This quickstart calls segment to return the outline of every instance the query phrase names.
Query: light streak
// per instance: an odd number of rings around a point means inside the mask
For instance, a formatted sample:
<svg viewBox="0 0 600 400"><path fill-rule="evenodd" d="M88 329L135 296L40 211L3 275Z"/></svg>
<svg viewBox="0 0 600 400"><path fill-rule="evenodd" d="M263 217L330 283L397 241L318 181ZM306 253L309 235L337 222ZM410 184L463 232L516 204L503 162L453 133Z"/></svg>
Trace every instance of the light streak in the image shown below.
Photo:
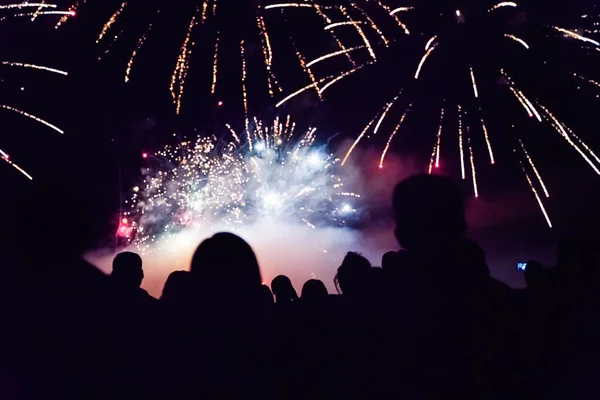
<svg viewBox="0 0 600 400"><path fill-rule="evenodd" d="M524 47L527 49L529 49L530 48L528 44L523 40L511 34L505 34L504 36L513 40L519 43Z"/></svg>
<svg viewBox="0 0 600 400"><path fill-rule="evenodd" d="M435 35L428 40L428 41L425 47L425 51L427 51L431 48L430 47L437 38L439 36Z"/></svg>
<svg viewBox="0 0 600 400"><path fill-rule="evenodd" d="M316 90L318 95L320 99L322 98L319 89L319 82L310 68L306 65L306 61L305 58L301 52L297 49L296 45L292 40L292 43L294 47L296 55L299 61L300 65L303 70L309 77Z"/></svg>
<svg viewBox="0 0 600 400"><path fill-rule="evenodd" d="M501 2L495 5L487 11L490 12L491 12L500 8L505 7L516 7L518 6L517 3L509 1L504 1L506 2Z"/></svg>
<svg viewBox="0 0 600 400"><path fill-rule="evenodd" d="M415 9L415 7L400 7L393 9L390 13L390 15L394 15L399 12L403 12L408 11Z"/></svg>
<svg viewBox="0 0 600 400"><path fill-rule="evenodd" d="M518 100L528 113L529 117L533 117L534 115L532 111L521 97L517 91L513 87L509 86L510 89Z"/></svg>
<svg viewBox="0 0 600 400"><path fill-rule="evenodd" d="M435 167L439 169L439 165L441 146L441 140L443 127L444 111L443 107L441 111L440 122L437 136L436 151L436 156Z"/></svg>
<svg viewBox="0 0 600 400"><path fill-rule="evenodd" d="M241 142L239 137L235 131L229 124L226 124L226 126L232 135L235 141L239 144Z"/></svg>
<svg viewBox="0 0 600 400"><path fill-rule="evenodd" d="M538 104L548 117L551 121L551 125L582 157L592 168L600 176L600 171L598 168L580 148L573 142L565 128L564 124L559 121L557 117L553 114L545 107L538 102Z"/></svg>
<svg viewBox="0 0 600 400"><path fill-rule="evenodd" d="M459 121L458 119L459 127L459 148L460 152L461 168L462 179L465 180L466 178L464 159L463 139L462 118L462 110L460 104L458 107L458 115Z"/></svg>
<svg viewBox="0 0 600 400"><path fill-rule="evenodd" d="M242 67L242 93L244 110L245 124L246 131L250 134L249 125L248 107L247 94L247 86L246 82L247 76L246 63L244 43L243 39L240 44L240 48ZM251 141L249 137L250 148L252 150Z"/></svg>
<svg viewBox="0 0 600 400"><path fill-rule="evenodd" d="M201 18L202 23L204 23L206 20L207 14L208 2L209 1L205 0L202 5Z"/></svg>
<svg viewBox="0 0 600 400"><path fill-rule="evenodd" d="M215 42L215 46L213 60L212 80L211 89L211 94L214 94L216 90L217 81L218 77L218 63L219 45L220 35L219 37L219 32L217 32L217 37Z"/></svg>
<svg viewBox="0 0 600 400"><path fill-rule="evenodd" d="M6 153L0 149L0 159L1 159L13 167L30 180L33 180L33 177L23 169L11 160L10 159L7 153Z"/></svg>
<svg viewBox="0 0 600 400"><path fill-rule="evenodd" d="M143 45L147 38L148 33L149 33L152 28L152 24L150 24L148 30L142 34L142 35L139 39L135 49L133 51L127 65L125 77L125 81L126 83L130 81L131 70L136 58L139 51Z"/></svg>
<svg viewBox="0 0 600 400"><path fill-rule="evenodd" d="M438 46L437 45L433 45L425 54L421 60L415 74L415 79L419 79L419 76L422 68L425 62L434 49Z"/></svg>
<svg viewBox="0 0 600 400"><path fill-rule="evenodd" d="M79 7L87 2L87 0L76 0L74 4L72 4L69 8L70 14L62 16L55 26L55 29L57 29L64 23L70 19L68 18L75 16L76 12L75 12Z"/></svg>
<svg viewBox="0 0 600 400"><path fill-rule="evenodd" d="M175 68L171 77L170 90L173 101L176 107L176 114L180 113L185 86L185 82L189 67L189 59L192 53L192 48L194 44L191 40L191 35L193 30L196 25L196 16L194 15L191 19L183 44L182 44Z"/></svg>
<svg viewBox="0 0 600 400"><path fill-rule="evenodd" d="M324 27L324 30L328 30L332 29L336 27L343 26L361 24L365 23L361 21L342 21L344 22L340 22L332 23Z"/></svg>
<svg viewBox="0 0 600 400"><path fill-rule="evenodd" d="M381 125L387 114L399 97L399 95L397 95L394 99L387 104L374 130L373 134L376 135Z"/></svg>
<svg viewBox="0 0 600 400"><path fill-rule="evenodd" d="M364 64L353 69L343 73L337 77L336 77L319 89L319 93L322 94L331 86L337 82L358 71L368 65L370 65L374 62L371 61Z"/></svg>
<svg viewBox="0 0 600 400"><path fill-rule="evenodd" d="M600 46L600 43L595 40L588 38L577 33L566 29L555 26L550 26L554 29L564 34L565 35L574 39L593 44L596 46Z"/></svg>
<svg viewBox="0 0 600 400"><path fill-rule="evenodd" d="M61 134L64 134L64 131L52 124L36 116L10 106L0 104L0 108L2 108L20 114L46 126L56 131Z"/></svg>
<svg viewBox="0 0 600 400"><path fill-rule="evenodd" d="M2 64L4 65L16 67L30 68L33 69L41 70L58 74L66 76L68 75L68 72L61 70L49 67L26 63L15 62L3 61Z"/></svg>
<svg viewBox="0 0 600 400"><path fill-rule="evenodd" d="M474 73L472 66L470 66L470 74L472 82L475 98L477 98L479 97L478 90Z"/></svg>
<svg viewBox="0 0 600 400"><path fill-rule="evenodd" d="M306 68L309 68L314 65L320 62L328 59L334 57L341 55L346 54L353 51L365 48L365 47L366 46L363 45L359 46L342 50L339 50L317 58L306 64Z"/></svg>
<svg viewBox="0 0 600 400"><path fill-rule="evenodd" d="M266 25L262 16L257 16L257 24L260 31L262 45L265 64L265 67L267 71L267 82L270 96L273 97L274 95L273 84L275 83L278 87L280 89L277 81L272 71L272 67L273 53L270 38L267 30Z"/></svg>
<svg viewBox="0 0 600 400"><path fill-rule="evenodd" d="M56 4L36 3L23 2L21 3L17 3L5 5L0 5L0 9L19 9L28 7L45 8L56 8L57 6Z"/></svg>
<svg viewBox="0 0 600 400"><path fill-rule="evenodd" d="M45 7L43 7L45 4L45 0L42 0L41 4L39 4L39 6L36 11L32 17L30 21L33 22L34 22L37 17L38 17L39 13L43 11Z"/></svg>
<svg viewBox="0 0 600 400"><path fill-rule="evenodd" d="M348 151L343 160L341 164L341 167L345 165L348 159L353 152L356 147L370 128L377 118L377 116L375 116L365 127L363 130L354 142Z"/></svg>
<svg viewBox="0 0 600 400"><path fill-rule="evenodd" d="M305 91L315 87L326 80L331 78L331 76L328 76L306 86L289 95L276 104L276 108L278 108L285 103L294 97L304 92Z"/></svg>
<svg viewBox="0 0 600 400"><path fill-rule="evenodd" d="M109 19L104 25L95 43L99 43L106 34L108 31L116 21L119 16L127 5L126 1L121 4L121 5L113 14Z"/></svg>
<svg viewBox="0 0 600 400"><path fill-rule="evenodd" d="M549 199L550 195L538 169L537 169L533 160L530 156L523 143L521 139L519 139L519 142L526 158L528 161L538 180L543 190L546 197Z"/></svg>
<svg viewBox="0 0 600 400"><path fill-rule="evenodd" d="M529 175L525 169L524 165L520 162L522 170L525 175L527 181L536 199L549 227L552 228L552 223L546 210L541 198L538 193Z"/></svg>
<svg viewBox="0 0 600 400"><path fill-rule="evenodd" d="M526 96L525 96L523 92L517 89L517 93L519 94L529 107L539 122L542 122L542 119L540 115L536 109Z"/></svg>
<svg viewBox="0 0 600 400"><path fill-rule="evenodd" d="M468 143L470 156L470 160L472 175L473 182L473 186L475 198L479 197L477 180L476 175L476 170L473 152L471 144L471 140L469 136L468 141Z"/></svg>
<svg viewBox="0 0 600 400"><path fill-rule="evenodd" d="M567 129L571 135L573 137L581 144L596 161L600 164L600 159L591 148L576 135L576 134L563 124L563 127Z"/></svg>
<svg viewBox="0 0 600 400"><path fill-rule="evenodd" d="M0 21L8 19L14 17L39 16L37 15L55 15L72 16L76 15L74 11L34 11L36 12L14 14L9 17L4 17L0 18Z"/></svg>
<svg viewBox="0 0 600 400"><path fill-rule="evenodd" d="M377 2L379 6L391 15L394 19L398 25L400 27L403 29L406 35L410 35L410 32L406 25L400 20L396 14L401 11L408 11L409 9L413 9L414 7L410 8L402 7L399 9L393 10L388 6L384 4L380 1L378 0Z"/></svg>
<svg viewBox="0 0 600 400"><path fill-rule="evenodd" d="M352 3L352 6L360 12L367 20L372 29L377 32L380 37L384 43L384 44L387 48L389 45L389 41L377 25L369 15L368 13L367 13L360 7L355 3Z"/></svg>
<svg viewBox="0 0 600 400"><path fill-rule="evenodd" d="M389 137L383 152L382 153L380 160L379 169L383 168L385 159L388 152L391 144L396 134L399 130L402 124L403 123L408 112L412 106L410 103L409 107L402 116L399 122L394 129Z"/></svg>
<svg viewBox="0 0 600 400"><path fill-rule="evenodd" d="M436 145L434 144L431 156L428 170L428 174L431 175L433 170L434 161L436 152Z"/></svg>
<svg viewBox="0 0 600 400"><path fill-rule="evenodd" d="M526 96L523 92L513 87L513 83L509 76L502 71L503 76L507 79L510 89L520 102L526 110L529 116L531 117L535 116L538 121L542 123L542 118L541 116L534 106Z"/></svg>
<svg viewBox="0 0 600 400"><path fill-rule="evenodd" d="M482 130L483 128L484 136L490 157L490 161L492 165L495 164L495 160L492 147L491 142L489 138L488 131L486 127L485 122L483 118L481 118Z"/></svg>
<svg viewBox="0 0 600 400"><path fill-rule="evenodd" d="M282 8L292 7L295 8L314 8L317 6L313 4L303 3L277 3L279 4L275 4L264 6L265 10L269 9ZM323 6L319 6L319 7L326 8L331 8L329 7Z"/></svg>
<svg viewBox="0 0 600 400"><path fill-rule="evenodd" d="M322 11L322 7L316 4L315 3L314 7L318 15L324 20L326 24L331 24L332 20ZM332 30L330 33L340 48L340 49L344 50L346 48L343 43ZM352 58L349 53L347 54L346 55L347 59L349 60L353 67L357 67L355 62Z"/></svg>
<svg viewBox="0 0 600 400"><path fill-rule="evenodd" d="M370 42L364 32L358 24L354 24L353 26L354 26L357 32L362 39L369 52L369 53L373 60L376 60L376 55L370 43ZM339 8L342 13L348 20L353 21L353 20L347 12L345 8L346 7L341 7Z"/></svg>

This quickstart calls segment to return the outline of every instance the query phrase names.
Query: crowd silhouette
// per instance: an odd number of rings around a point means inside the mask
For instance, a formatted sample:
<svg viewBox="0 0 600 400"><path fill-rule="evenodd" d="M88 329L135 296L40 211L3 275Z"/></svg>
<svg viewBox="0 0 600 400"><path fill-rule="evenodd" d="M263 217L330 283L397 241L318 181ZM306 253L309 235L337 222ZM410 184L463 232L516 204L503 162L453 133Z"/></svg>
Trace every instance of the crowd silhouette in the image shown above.
<svg viewBox="0 0 600 400"><path fill-rule="evenodd" d="M466 237L465 199L453 182L440 176L417 175L398 183L393 196L395 235L402 250L385 253L378 268L359 253L348 252L333 278L339 293L329 294L323 281L312 279L304 283L299 296L288 277L279 275L267 286L262 283L258 261L250 245L236 235L221 232L203 241L194 253L189 270L172 272L158 300L141 288L144 275L141 257L128 251L115 256L111 276L105 276L54 241L45 254L27 254L7 248L4 261L17 267L19 283L28 283L25 290L6 290L5 302L18 304L17 313L6 313L5 326L15 323L15 333L5 329L6 357L3 379L5 398L198 398L205 396L222 398L263 396L278 398L395 396L412 399L451 398L475 399L600 398L600 319L596 314L600 304L600 253L592 235L561 240L558 247L558 265L549 269L531 260L526 266L527 289L513 290L491 277L483 249ZM41 266L57 266L53 272Z"/></svg>

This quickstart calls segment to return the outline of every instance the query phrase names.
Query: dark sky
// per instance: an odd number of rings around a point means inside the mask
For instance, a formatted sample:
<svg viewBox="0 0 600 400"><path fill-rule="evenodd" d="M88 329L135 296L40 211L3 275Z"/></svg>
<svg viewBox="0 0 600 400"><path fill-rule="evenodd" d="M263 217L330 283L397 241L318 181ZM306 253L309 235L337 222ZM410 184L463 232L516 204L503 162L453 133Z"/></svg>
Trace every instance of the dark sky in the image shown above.
<svg viewBox="0 0 600 400"><path fill-rule="evenodd" d="M582 2L579 10L556 2L522 1L518 12L489 19L480 1L412 1L419 10L405 20L414 33L408 38L399 35L388 49L375 45L380 62L332 89L321 103L313 92L286 104L280 112L292 114L301 125L318 124L324 141L334 135L331 145L341 151L402 87L403 94L379 135L363 145L356 157L369 188L365 196L374 216L387 216L387 194L395 179L427 168L442 105L450 109L445 123L441 173L459 178L456 103L466 108L465 124L472 126L481 197L470 204L471 232L484 243L489 255L504 265L519 258L542 257L552 262L551 247L560 232L576 230L596 219L600 178L554 130L530 120L499 78L499 68L505 67L525 93L547 105L593 148L600 149L597 132L598 88L578 83L567 74L574 71L594 79L598 58L588 56L579 43L549 33L542 25L551 23L571 27L581 25L580 14L594 5ZM138 179L142 152L155 150L181 136L193 136L200 132L223 135L225 121L241 127L239 39L247 41L250 112L265 119L276 115L275 102L267 97L261 45L253 29L252 5L268 1L221 0L222 16L198 29L182 114L176 117L168 89L171 71L197 1L180 0L176 6L164 6L158 18L153 10L167 1L144 0L138 9L132 0L132 10L98 46L95 41L102 24L118 7L121 1L89 1L73 21L54 31L55 17L1 21L0 26L0 58L9 61L24 61L69 70L69 78L7 67L0 67L0 102L34 113L65 129L64 137L20 116L1 111L0 147L41 182L66 181L82 192L101 239L113 231L121 193ZM309 83L299 67L289 36L309 60L335 48L335 43L322 32L322 22L307 10L266 14L275 54L274 68L286 94ZM523 138L553 196L545 201L556 228L549 231L512 151L518 138ZM383 171L377 168L377 158L402 111L412 102L413 108L392 147L390 162ZM29 183L8 166L1 164L0 179L8 197L17 197ZM215 27L220 27L222 55L217 95L209 95ZM129 84L123 82L126 63L140 35L152 20L153 26L146 46L141 50ZM437 33L444 41L432 56L417 83L412 78L427 39ZM478 122L484 116L496 151L497 164L490 167ZM528 53L498 35L503 29L527 39L532 48ZM479 103L474 100L468 73L469 64L476 70L481 96ZM321 76L349 67L338 60L314 70ZM372 14L385 32L394 28L377 13ZM459 25L451 15L460 7L467 21ZM111 46L111 35L122 30L122 36ZM466 192L473 193L470 179L462 183ZM344 36L352 46L360 44L356 37ZM379 182L385 188L373 189L373 182ZM102 54L110 44L110 54Z"/></svg>

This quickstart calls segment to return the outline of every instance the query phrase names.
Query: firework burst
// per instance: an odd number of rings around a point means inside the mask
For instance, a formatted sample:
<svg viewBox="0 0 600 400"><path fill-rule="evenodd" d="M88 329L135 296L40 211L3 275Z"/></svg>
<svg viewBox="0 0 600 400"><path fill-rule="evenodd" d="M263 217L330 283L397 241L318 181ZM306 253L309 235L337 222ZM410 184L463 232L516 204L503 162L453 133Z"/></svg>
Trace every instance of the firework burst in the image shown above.
<svg viewBox="0 0 600 400"><path fill-rule="evenodd" d="M22 20L24 22L33 22L38 16L55 15L71 15L71 12L58 10L56 4L51 4L43 1L38 3L30 2L24 2L4 5L0 5L0 21L14 18ZM0 68L2 68L2 74L6 77L7 81L14 82L15 79L12 73L19 69L32 71L30 73L43 73L67 76L67 72L59 69L27 62L17 61L10 61L2 59L0 62ZM4 100L0 100L0 113L4 114L9 113L18 114L22 117L43 125L63 135L63 130L44 119L29 112L23 110L14 104L5 104ZM33 180L33 176L26 171L15 162L6 151L0 149L0 159L17 170L29 180ZM12 87L20 87L20 91L24 91L26 87L18 85L14 86ZM23 17L31 17L26 19Z"/></svg>
<svg viewBox="0 0 600 400"><path fill-rule="evenodd" d="M343 159L343 165L363 140L385 130L389 134L381 155L379 166L384 168L386 156L411 115L441 115L439 126L431 133L432 153L428 160L430 174L441 168L441 159L450 154L459 156L462 179L471 179L475 198L482 192L478 181L484 178L476 168L487 160L488 164L496 165L504 162L503 154L515 155L528 183L537 189L533 192L550 227L551 222L540 195L550 196L541 175L524 143L536 141L529 136L533 130L505 135L485 123L492 118L507 120L506 108L512 107L509 100L523 108L524 114L510 113L515 124L527 117L542 124L534 130L556 131L597 173L600 165L593 150L569 129L549 108L552 98L541 100L538 95L549 82L536 86L533 82L551 73L562 76L556 78L580 85L588 84L598 87L597 81L578 71L565 71L558 67L549 68L546 62L550 56L542 51L563 46L579 56L597 57L600 47L597 26L600 19L591 15L582 15L584 23L570 22L559 24L537 18L535 9L522 9L518 2L474 2L455 7L446 3L442 6L409 4L401 7L388 6L385 0L365 1L327 3L329 7L320 7L314 3L282 3L270 7L312 8L326 16L323 29L335 31L343 48L322 56L311 63L318 65L313 81L280 102L279 107L305 91L317 89L320 96L335 87L352 87L356 82L356 77L369 71L372 76L385 77L379 110L358 136ZM451 131L457 136L456 141L448 137ZM343 62L344 57L351 59L351 64ZM446 148L457 141L458 147ZM587 29L573 29L583 24ZM574 61L575 68L584 65Z"/></svg>
<svg viewBox="0 0 600 400"><path fill-rule="evenodd" d="M75 0L68 9L73 14L83 15L82 20L88 22L105 14L104 23L97 27L96 43L102 50L98 60L106 58L107 53L126 53L123 76L125 83L135 81L137 72L155 63L150 55L160 53L160 60L170 57L171 50L178 49L177 54L169 61L171 70L168 87L176 115L182 113L184 100L192 89L197 93L204 93L216 104L223 98L231 98L235 90L242 105L245 118L244 128L248 129L250 109L253 102L260 104L266 99L270 100L282 94L282 88L276 75L276 55L280 50L284 52L293 49L302 73L314 78L311 66L306 64L304 53L299 50L290 34L281 32L287 14L263 6L261 2L230 0L190 0L179 2L176 6L172 2L161 0L131 0L123 1ZM55 27L59 28L72 19L72 15L64 15ZM279 24L272 28L266 22L270 16ZM192 77L191 72L196 70L201 71ZM250 70L254 76L249 81Z"/></svg>
<svg viewBox="0 0 600 400"><path fill-rule="evenodd" d="M336 173L339 160L315 144L317 128L310 128L302 133L296 133L296 127L289 117L285 121L277 119L268 127L256 119L250 126L250 130L243 135L230 131L232 139L227 141L208 136L166 147L151 157L151 167L145 169L143 185L134 187L131 199L127 201L128 210L122 215L117 234L147 252L154 243L168 241L188 226L210 227L224 224L232 230L241 230L259 219L283 220L302 223L312 228L320 226L340 226L355 213L355 202L360 196L345 189L343 180Z"/></svg>

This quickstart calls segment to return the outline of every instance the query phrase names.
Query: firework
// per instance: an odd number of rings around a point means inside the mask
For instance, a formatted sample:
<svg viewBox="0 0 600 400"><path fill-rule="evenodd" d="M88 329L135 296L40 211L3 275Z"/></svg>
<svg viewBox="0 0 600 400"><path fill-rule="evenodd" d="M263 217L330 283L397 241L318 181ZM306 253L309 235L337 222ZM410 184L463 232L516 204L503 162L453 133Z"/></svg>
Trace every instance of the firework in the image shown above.
<svg viewBox="0 0 600 400"><path fill-rule="evenodd" d="M203 136L191 141L184 141L174 146L168 146L155 154L144 174L144 183L134 188L131 198L127 203L128 209L122 216L118 234L143 251L147 251L154 243L169 239L185 228L197 226L210 227L216 224L224 224L233 230L239 230L259 219L269 218L303 223L312 228L325 225L341 226L355 211L354 201L360 196L346 189L342 180L336 172L339 160L323 148L316 145L316 128L311 128L300 134L288 116L286 122L277 119L268 127L260 121L253 122L246 136L252 143L252 151L248 143L240 143L240 135L232 131L233 139L227 142L211 136Z"/></svg>
<svg viewBox="0 0 600 400"><path fill-rule="evenodd" d="M499 165L503 160L500 153L492 148L492 144L507 150L522 146L520 134L502 135L487 126L485 114L497 114L499 108L487 109L486 104L497 103L489 89L489 79L503 91L509 91L530 117L559 133L576 152L597 172L600 166L591 148L570 130L548 108L541 105L535 91L528 87L521 87L520 83L529 84L518 71L509 71L505 65L490 63L491 59L502 60L502 51L512 51L504 58L508 61L515 58L514 53L524 57L532 57L531 47L548 48L548 42L540 46L529 40L536 37L532 32L540 33L549 40L560 41L576 45L575 50L584 49L584 54L596 58L600 50L600 43L594 35L598 34L599 16L583 15L584 23L589 29L575 29L557 25L555 20L539 25L539 19L523 22L531 25L530 29L516 29L512 21L519 16L519 3L511 1L488 3L466 9L451 8L442 10L432 6L410 6L392 7L384 1L328 2L327 14L324 29L336 32L344 48L315 59L320 64L335 65L339 72L333 75L330 69L321 69L329 74L322 79L320 94L329 89L353 81L359 74L390 75L398 82L385 81L385 85L397 84L400 98L381 99L381 104L375 106L379 111L360 133L343 160L344 165L364 137L374 137L378 131L385 131L389 138L384 142L379 164L380 168L407 116L393 104L404 102L408 104L424 103L438 105L452 97L453 108L442 107L456 112L447 121L454 121L452 130L457 137L458 148L446 154L459 156L461 176L466 181L469 163L473 182L473 192L476 198L480 193L478 181L484 179L484 173L476 170L480 143L485 145L490 165ZM441 132L451 130L445 123L442 109L442 116L428 165L429 174L440 166ZM445 77L445 82L435 84L436 97L423 99L418 85L432 85L428 82L437 75L445 75L450 69L453 75ZM536 184L548 198L549 193L531 156L523 147L526 163L537 178ZM418 55L405 51L404 43L423 40L424 52ZM598 80L569 70L567 75L599 87ZM316 8L316 2L280 4L274 7ZM352 57L355 62L351 68L342 68L337 60L343 54ZM435 19L444 29L437 30L435 25L427 24L427 30L419 31L420 23ZM471 93L471 100L456 90L461 82ZM301 89L284 99L288 101L312 86ZM400 123L390 123L394 114L400 114ZM386 52L392 52L403 56L382 56ZM450 64L456 64L458 68L445 68ZM503 136L503 144L494 138ZM417 31L420 35L410 35L410 31ZM541 64L539 58L529 62ZM317 73L313 81L321 82ZM403 64L393 64L399 58ZM439 105L432 109L439 113ZM543 215L550 221L544 208ZM464 29L462 25L468 25L471 29ZM464 50L475 47L474 52ZM510 118L523 118L516 114ZM431 87L426 92L431 96ZM502 44L492 46L487 43Z"/></svg>
<svg viewBox="0 0 600 400"><path fill-rule="evenodd" d="M239 99L242 103L245 120L244 128L248 129L249 98L255 90L262 100L265 89L271 99L281 98L283 91L277 78L275 56L280 51L273 41L274 36L282 46L281 51L285 50L281 32L270 32L268 17L283 21L290 12L288 8L314 8L319 14L315 17L320 19L328 7L313 7L307 4L273 4L265 7L255 2L240 2L232 0L198 0L183 2L175 7L172 2L157 0L107 0L61 0L68 3L68 12L56 23L56 28L60 28L78 12L86 10L95 15L107 14L104 23L98 26L95 41L102 49L98 61L103 60L107 54L121 52L128 55L124 70L124 82L129 83L136 79L136 70L150 66L145 61L149 54L154 51L154 46L164 42L178 48L178 54L172 61L172 71L168 85L175 113L181 115L188 92L190 70L194 68L210 71L206 76L195 79L195 92L206 92L214 102L218 101L217 96L229 95L231 86L235 85L240 88ZM288 43L294 46L299 59L300 68L309 76L314 78L310 65L306 65L304 52L298 49L290 36ZM250 71L262 71L259 77L250 80L246 79ZM173 31L180 27L181 38L174 43ZM174 27L165 32L164 26ZM334 32L327 32L332 37L336 37ZM320 90L315 83L315 91ZM343 53L347 49L339 48Z"/></svg>
<svg viewBox="0 0 600 400"><path fill-rule="evenodd" d="M26 16L32 16L31 21L35 20L38 15L62 15L71 14L71 12L56 10L57 6L56 4L22 2L18 3L4 5L0 5L0 20ZM0 65L12 69L22 68L32 70L32 73L39 72L37 71L65 76L69 75L66 71L48 66L41 65L24 62L0 60ZM28 119L43 125L63 135L63 130L42 118L31 113L22 110L13 105L4 104L0 103L0 110L3 114L7 112L18 114ZM0 148L0 159L14 168L29 180L33 180L33 176L26 171L11 159L10 155L5 151Z"/></svg>

